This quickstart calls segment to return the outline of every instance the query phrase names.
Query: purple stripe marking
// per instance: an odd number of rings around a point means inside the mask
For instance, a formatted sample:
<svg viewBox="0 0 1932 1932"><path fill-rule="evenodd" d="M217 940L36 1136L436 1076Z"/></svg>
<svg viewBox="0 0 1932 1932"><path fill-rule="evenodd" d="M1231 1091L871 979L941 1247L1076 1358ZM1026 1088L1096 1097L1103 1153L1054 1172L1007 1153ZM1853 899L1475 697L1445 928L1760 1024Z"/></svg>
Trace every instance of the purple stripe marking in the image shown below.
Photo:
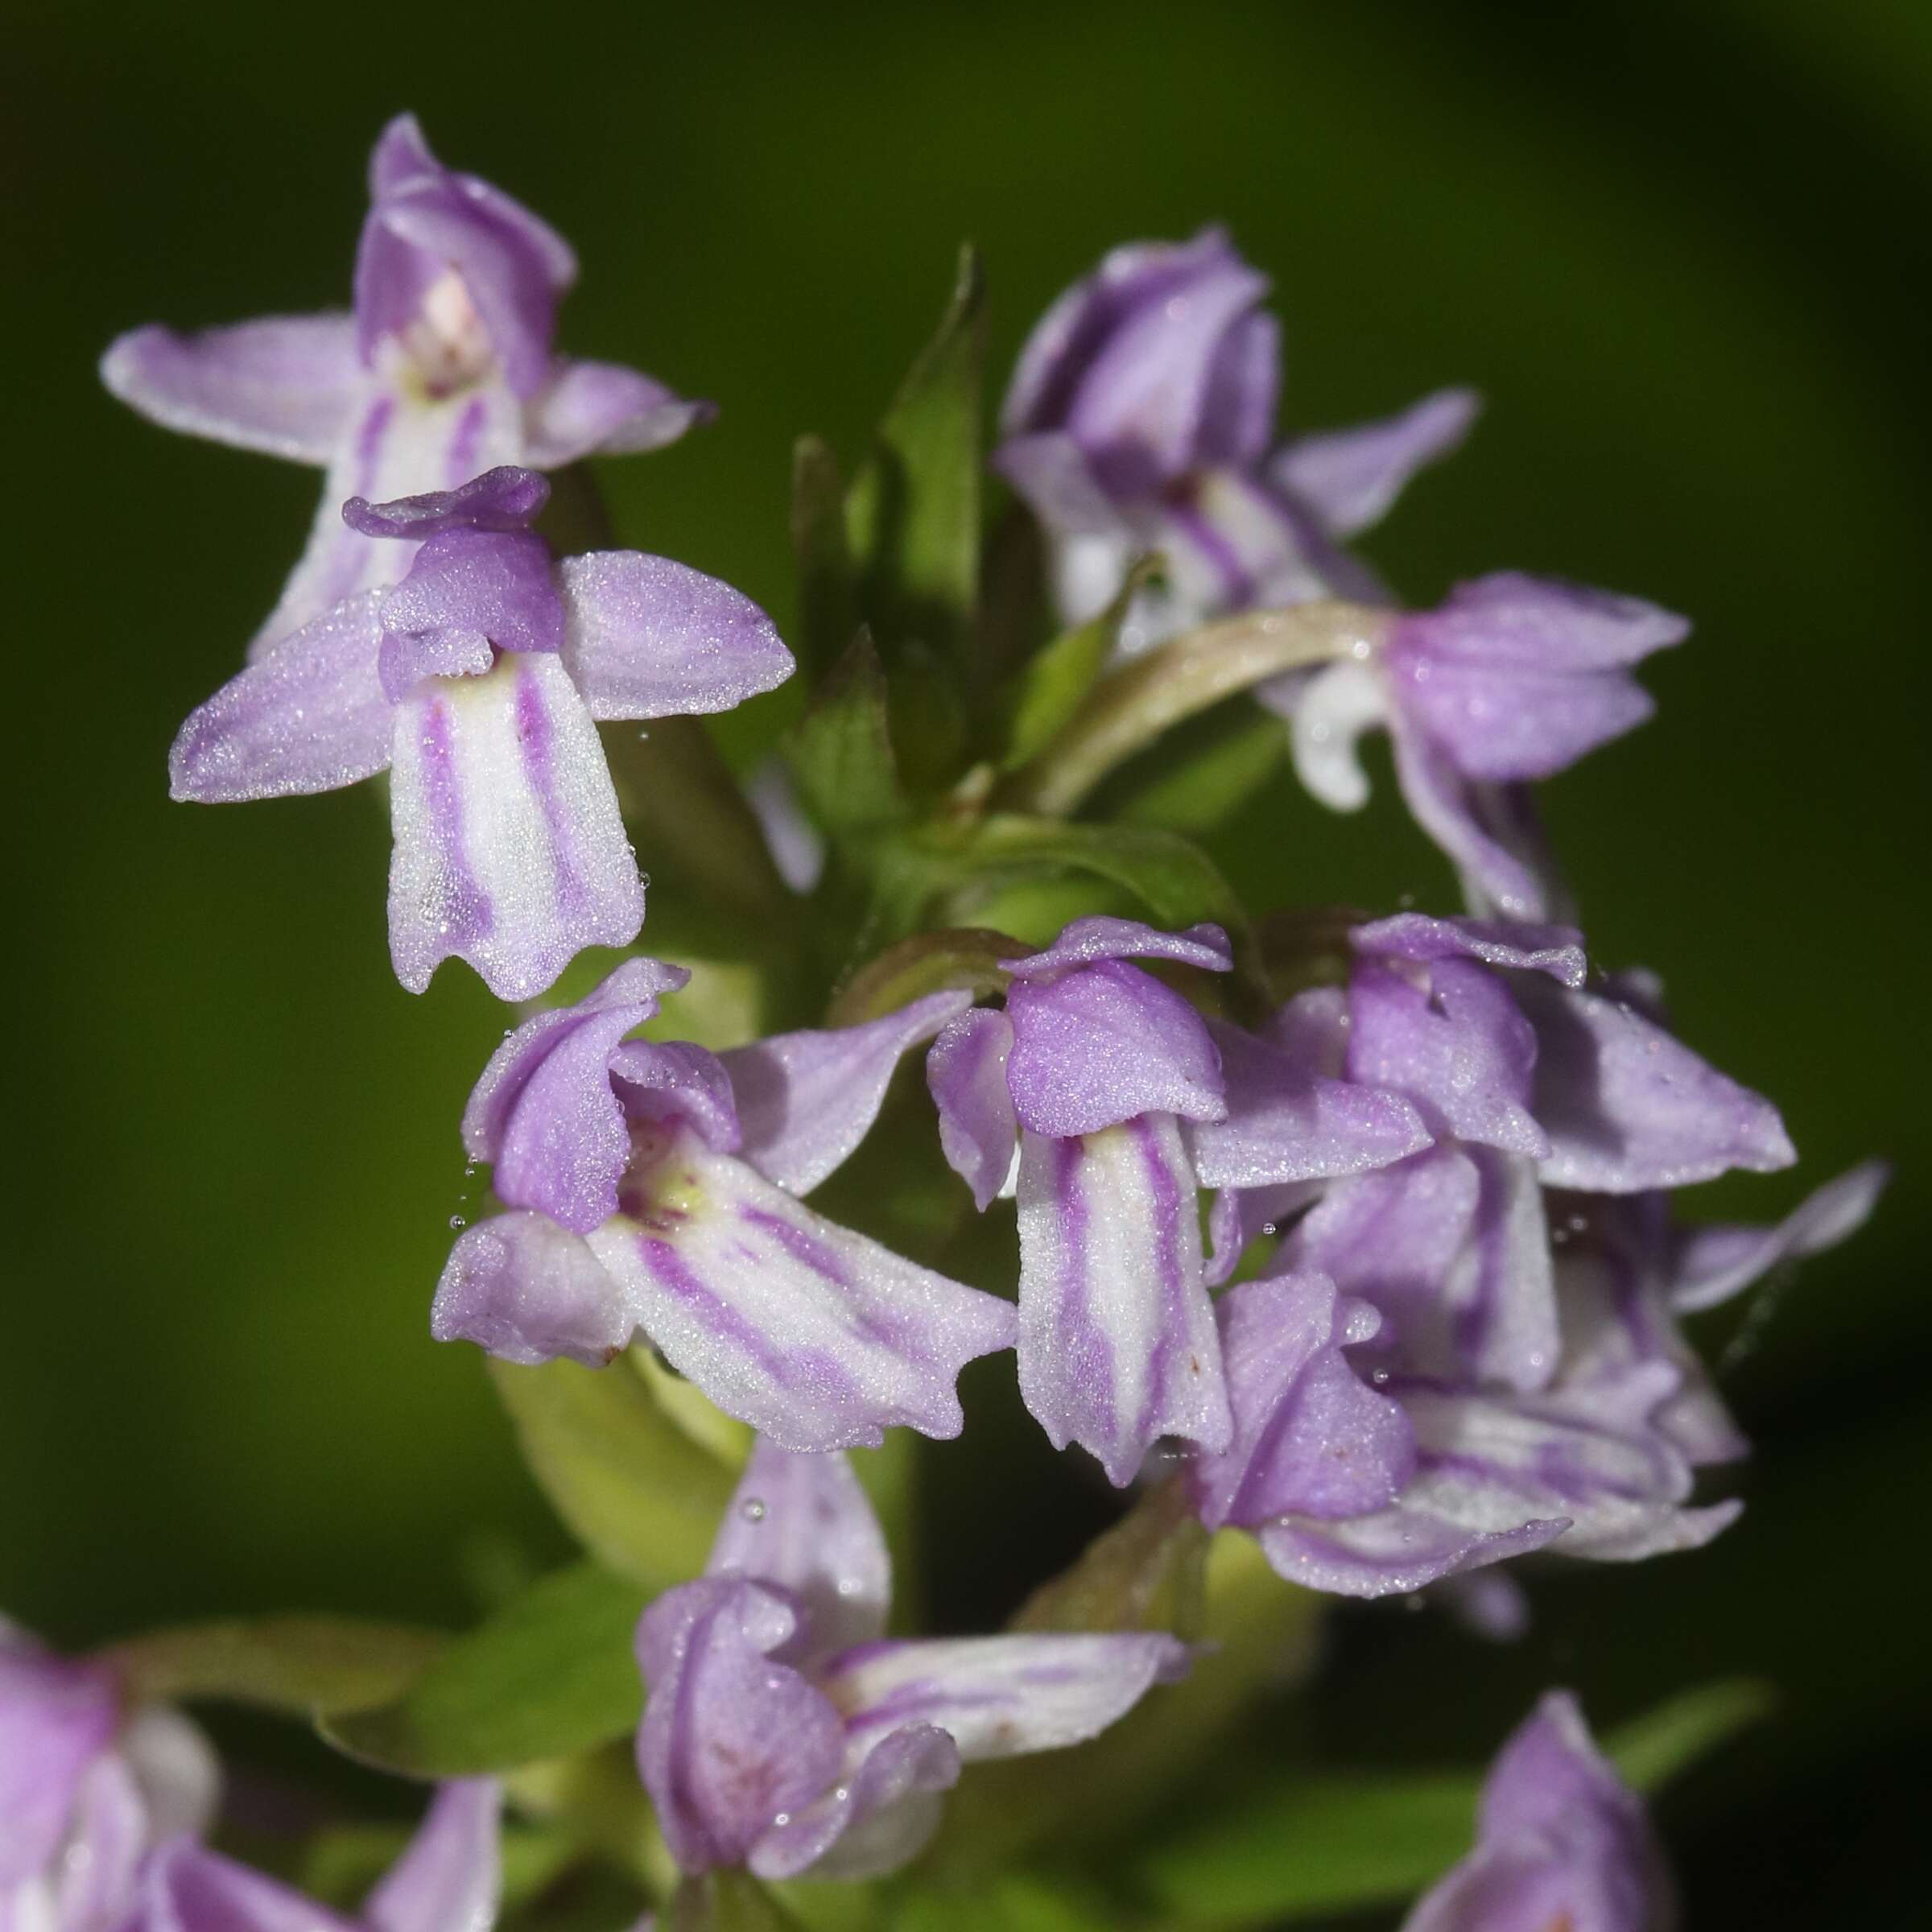
<svg viewBox="0 0 1932 1932"><path fill-rule="evenodd" d="M1238 609L1251 601L1256 590L1256 581L1235 548L1191 502L1175 502L1167 506L1170 519L1194 545L1222 580L1225 597L1231 606Z"/></svg>
<svg viewBox="0 0 1932 1932"><path fill-rule="evenodd" d="M464 407L447 454L448 487L452 489L471 479L487 414L483 398L475 397Z"/></svg>
<svg viewBox="0 0 1932 1932"><path fill-rule="evenodd" d="M1185 1288L1179 1254L1180 1198L1172 1173L1162 1157L1150 1117L1138 1116L1127 1124L1151 1181L1154 1227L1149 1231L1158 1258L1160 1298L1164 1313L1151 1362L1147 1395L1137 1423L1137 1439L1149 1444L1169 1418L1165 1412L1174 1393L1174 1378L1180 1371L1179 1355L1187 1348ZM1195 1375L1199 1375L1199 1364L1190 1356Z"/></svg>
<svg viewBox="0 0 1932 1932"><path fill-rule="evenodd" d="M514 708L514 726L526 777L546 832L552 869L553 915L555 923L568 931L584 921L589 898L568 836L570 819L558 796L555 760L555 731L535 677L518 655L513 654L516 687Z"/></svg>
<svg viewBox="0 0 1932 1932"><path fill-rule="evenodd" d="M455 766L448 706L441 696L431 696L419 734L424 794L430 808L430 840L442 861L431 887L437 903L425 913L440 929L437 936L443 943L439 960L491 934L495 923L489 896L470 869L464 851L462 802Z"/></svg>
<svg viewBox="0 0 1932 1932"><path fill-rule="evenodd" d="M930 1352L917 1345L924 1337L889 1308L881 1308L857 1299L863 1291L854 1283L836 1251L820 1238L767 1209L741 1210L740 1220L773 1239L791 1259L828 1282L848 1298L843 1305L850 1325L869 1342L927 1365L933 1360Z"/></svg>

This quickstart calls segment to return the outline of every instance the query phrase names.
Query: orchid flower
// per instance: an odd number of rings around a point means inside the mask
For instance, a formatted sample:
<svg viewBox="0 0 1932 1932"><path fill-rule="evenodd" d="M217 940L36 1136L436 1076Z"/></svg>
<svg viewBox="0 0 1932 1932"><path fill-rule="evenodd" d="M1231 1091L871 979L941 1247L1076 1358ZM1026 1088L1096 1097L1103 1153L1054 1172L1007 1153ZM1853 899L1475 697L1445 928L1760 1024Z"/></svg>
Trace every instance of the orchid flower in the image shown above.
<svg viewBox="0 0 1932 1932"><path fill-rule="evenodd" d="M386 590L360 592L270 648L187 719L170 753L175 797L219 803L330 791L389 770L394 844L388 896L390 951L398 979L419 993L444 958L468 960L500 999L521 1001L543 993L584 946L627 944L642 926L645 897L595 723L724 711L785 680L794 663L764 613L735 590L684 565L632 551L601 551L555 562L530 526L550 489L535 471L505 467L446 492L374 506L352 498L342 516L371 539L405 539L415 548L406 576Z"/></svg>
<svg viewBox="0 0 1932 1932"><path fill-rule="evenodd" d="M1404 1922L1403 1932L1672 1932L1678 1922L1676 1897L1663 1852L1642 1804L1596 1748L1574 1695L1557 1690L1548 1694L1499 1753L1484 1788L1475 1848L1421 1899Z"/></svg>
<svg viewBox="0 0 1932 1932"><path fill-rule="evenodd" d="M500 1790L493 1780L471 1780L440 1786L412 1841L352 1919L327 1910L282 1883L183 1838L163 1845L143 1872L136 1905L122 1932L489 1932L497 1917L501 1887L499 1845Z"/></svg>
<svg viewBox="0 0 1932 1932"><path fill-rule="evenodd" d="M1045 952L1004 963L1009 980L1003 1011L974 1009L950 1020L927 1056L943 1152L983 1211L1014 1174L1020 1235L1019 1373L1026 1403L1058 1448L1075 1441L1095 1454L1116 1485L1130 1482L1157 1438L1173 1434L1211 1450L1226 1447L1231 1423L1202 1257L1196 1188L1254 1186L1356 1170L1405 1156L1429 1138L1412 1107L1395 1096L1358 1094L1269 1066L1259 1046L1236 1077L1224 1069L1221 1042L1240 1037L1212 1027L1183 997L1128 960L1144 957L1217 972L1232 965L1225 934L1210 924L1170 935L1131 921L1097 915L1073 922ZM1230 1078L1241 1082L1242 1113L1230 1124ZM1258 1132L1254 1114L1273 1108Z"/></svg>
<svg viewBox="0 0 1932 1932"><path fill-rule="evenodd" d="M120 1932L132 1905L142 1860L161 1840L204 1830L216 1808L220 1774L213 1753L199 1731L174 1709L155 1705L129 1713L114 1674L100 1666L54 1656L10 1625L0 1621L0 1932Z"/></svg>
<svg viewBox="0 0 1932 1932"><path fill-rule="evenodd" d="M469 1339L509 1361L534 1363L561 1356L601 1366L642 1335L717 1405L786 1448L807 1451L880 1443L889 1425L952 1437L964 1422L953 1384L965 1361L1013 1344L1013 1313L1008 1303L945 1278L817 1214L799 1200L853 1153L876 1117L898 1059L958 1013L971 996L940 993L862 1026L774 1036L718 1055L691 1043L627 1040L690 976L682 968L638 958L625 963L576 1005L536 1014L504 1040L473 1092L462 1127L470 1155L493 1166L493 1191L510 1211L467 1229L455 1245L436 1294L431 1328L438 1340Z"/></svg>
<svg viewBox="0 0 1932 1932"><path fill-rule="evenodd" d="M1154 1686L1185 1674L1186 1647L1163 1633L1042 1633L904 1641L884 1637L892 1579L886 1542L861 1485L843 1455L792 1455L760 1442L725 1516L704 1576L658 1597L638 1627L637 1654L650 1691L637 1744L639 1768L673 1856L687 1875L742 1864L762 1878L865 1876L894 1869L916 1855L939 1822L940 1798L966 1763L1064 1748L1094 1736L1126 1715Z"/></svg>
<svg viewBox="0 0 1932 1932"><path fill-rule="evenodd" d="M184 336L151 325L118 338L102 360L102 379L114 394L162 426L324 469L323 499L306 551L251 646L251 656L323 617L345 599L392 582L411 560L338 519L336 507L351 496L376 501L452 489L481 471L510 464L554 469L589 454L652 450L712 415L712 405L682 400L654 379L617 365L561 359L552 350L557 303L577 274L572 250L549 226L487 181L447 169L431 151L413 115L393 120L377 142L369 166L370 205L355 261L353 312L268 319Z"/></svg>
<svg viewBox="0 0 1932 1932"><path fill-rule="evenodd" d="M1437 392L1392 419L1272 446L1280 376L1280 326L1261 306L1269 282L1236 253L1223 230L1210 227L1185 244L1143 243L1118 248L1053 304L1024 346L1004 404L995 465L1037 513L1049 536L1058 603L1068 624L1088 621L1114 599L1135 557L1158 551L1165 562L1166 584L1137 596L1122 633L1124 649L1143 649L1212 616L1335 595L1381 601L1376 579L1340 545L1380 520L1411 474L1458 446L1476 415L1476 399L1465 390Z"/></svg>

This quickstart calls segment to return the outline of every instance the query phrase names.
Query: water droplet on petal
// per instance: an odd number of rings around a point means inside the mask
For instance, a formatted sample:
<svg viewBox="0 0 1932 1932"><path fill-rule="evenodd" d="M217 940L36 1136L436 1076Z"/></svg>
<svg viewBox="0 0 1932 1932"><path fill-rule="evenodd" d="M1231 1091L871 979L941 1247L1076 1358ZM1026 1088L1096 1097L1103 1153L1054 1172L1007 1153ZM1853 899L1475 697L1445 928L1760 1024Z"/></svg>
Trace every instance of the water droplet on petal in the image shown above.
<svg viewBox="0 0 1932 1932"><path fill-rule="evenodd" d="M767 1507L763 1499L755 1496L745 1498L740 1506L740 1515L747 1521L755 1524L763 1521L767 1513Z"/></svg>

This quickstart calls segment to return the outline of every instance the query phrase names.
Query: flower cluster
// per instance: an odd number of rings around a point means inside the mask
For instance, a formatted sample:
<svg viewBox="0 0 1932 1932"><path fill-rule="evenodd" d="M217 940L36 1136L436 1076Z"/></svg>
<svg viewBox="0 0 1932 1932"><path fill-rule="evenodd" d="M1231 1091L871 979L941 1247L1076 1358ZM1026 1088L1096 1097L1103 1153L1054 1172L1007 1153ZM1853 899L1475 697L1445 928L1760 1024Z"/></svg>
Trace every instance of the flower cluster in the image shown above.
<svg viewBox="0 0 1932 1932"><path fill-rule="evenodd" d="M1278 1666L1278 1644L1195 1649L1211 1543L1267 1586L1352 1597L1408 1593L1533 1552L1626 1561L1701 1545L1738 1513L1697 1484L1746 1447L1679 1323L1860 1224L1884 1174L1856 1168L1769 1228L1679 1223L1678 1189L1796 1158L1777 1111L1674 1037L1648 976L1591 973L1526 791L1648 715L1630 667L1686 628L1652 605L1505 572L1408 612L1345 546L1468 429L1474 398L1447 390L1384 423L1276 444L1280 342L1263 279L1216 231L1113 252L1040 321L1014 374L993 462L1042 524L1060 616L1107 633L1090 681L1024 746L973 737L1013 711L1009 687L957 696L929 623L859 642L814 688L791 749L814 857L775 935L759 1009L824 1026L721 1034L688 966L633 955L576 999L519 1014L484 1066L460 1125L497 1206L455 1241L431 1304L434 1338L471 1342L569 1403L588 1368L652 1409L648 1450L590 1441L579 1408L530 1459L602 1563L635 1553L627 1512L723 1510L708 1554L649 1550L647 1601L599 1570L596 1617L546 1625L558 1599L511 1606L516 1667L436 1644L388 1728L309 1696L350 1749L441 1782L417 1835L351 1919L208 1847L215 1772L200 1736L106 1657L72 1663L0 1633L0 1932L485 1931L501 1909L503 1775L635 1734L636 1780L585 1772L599 1823L569 1822L564 1842L661 1847L680 1925L711 1925L719 1877L873 1879L919 1858L965 1765L1113 1740L1138 1779ZM407 116L378 142L349 312L122 338L103 365L109 388L162 424L323 466L325 502L307 550L236 675L185 721L169 764L175 797L213 803L320 792L388 774L391 958L412 992L456 956L506 1002L549 993L584 950L637 940L646 895L598 725L721 712L776 688L799 667L757 604L685 565L625 549L557 559L539 528L554 467L666 444L710 413L630 369L559 358L553 327L576 262L555 232L488 182L445 168ZM1185 711L1169 673L1217 697L1250 687L1284 717L1307 789L1341 809L1366 797L1357 740L1385 728L1403 797L1463 878L1466 914L1331 919L1340 955L1272 956L1199 858L1180 869L1202 903L1151 923L1064 889L1098 877L1158 912L1183 894L1130 833L1003 813L1004 803L1065 798ZM967 1431L966 1365L1012 1348L1030 1416L1127 1491L1132 1563L1097 1544L1001 1635L891 1636L888 1532L848 1451ZM1645 1814L1559 1692L1509 1742L1488 1781L1476 1849L1415 1907L1410 1931L1666 1928L1671 1893ZM845 1194L836 1216L808 1198L885 1139L934 1183L924 1234ZM531 1633L549 1630L571 1684L522 1727L436 1732L479 1674L502 1699L551 1695ZM857 621L898 560L844 555L877 535L862 477L823 540ZM613 1676L575 1653L634 1619L634 1704L581 1708ZM1246 658L1241 630L1298 613L1302 660ZM683 774L733 832L756 824L749 800ZM577 1784L547 1773L510 1796L568 1814ZM1019 1801L1051 1820L1079 1805L1074 1778ZM1017 933L947 923L991 902L1011 906ZM1212 1653L1220 1686L1191 1708L1190 1666ZM684 856L697 878L729 863L729 843ZM1061 896L997 898L1016 869ZM1083 746L1077 782L1039 774ZM1106 1744L1083 1758L1105 1802ZM936 494L972 506L972 473Z"/></svg>

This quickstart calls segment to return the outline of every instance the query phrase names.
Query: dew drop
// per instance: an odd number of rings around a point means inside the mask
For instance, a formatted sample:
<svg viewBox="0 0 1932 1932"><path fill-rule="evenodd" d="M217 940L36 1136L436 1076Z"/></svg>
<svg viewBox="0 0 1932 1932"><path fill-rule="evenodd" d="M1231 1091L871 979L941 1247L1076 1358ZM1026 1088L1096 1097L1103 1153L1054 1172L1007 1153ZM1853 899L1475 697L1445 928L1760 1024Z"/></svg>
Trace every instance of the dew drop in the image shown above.
<svg viewBox="0 0 1932 1932"><path fill-rule="evenodd" d="M746 1521L756 1524L762 1521L767 1514L767 1507L763 1499L755 1496L745 1498L740 1506L740 1514Z"/></svg>
<svg viewBox="0 0 1932 1932"><path fill-rule="evenodd" d="M467 1226L467 1217L460 1214L455 1214L449 1217L448 1225L452 1231L460 1231Z"/></svg>

